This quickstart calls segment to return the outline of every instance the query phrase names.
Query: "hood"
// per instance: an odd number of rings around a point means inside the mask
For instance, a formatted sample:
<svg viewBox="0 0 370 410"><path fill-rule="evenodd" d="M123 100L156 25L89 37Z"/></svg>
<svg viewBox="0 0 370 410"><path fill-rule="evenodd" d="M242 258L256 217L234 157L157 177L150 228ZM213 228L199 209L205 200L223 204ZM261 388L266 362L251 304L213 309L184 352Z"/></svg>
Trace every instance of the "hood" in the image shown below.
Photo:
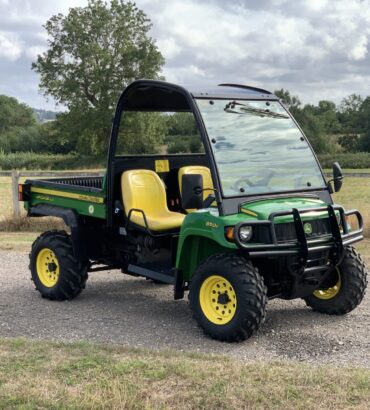
<svg viewBox="0 0 370 410"><path fill-rule="evenodd" d="M298 197L287 197L261 199L251 202L246 203L241 206L241 212L254 218L260 220L267 220L272 212L290 211L294 208L299 209L297 210L310 208L327 207L326 203L318 199L296 196ZM302 220L309 220L313 218L324 218L328 216L327 211L319 212L313 212L302 214ZM292 216L289 215L276 218L274 223L284 223L292 221Z"/></svg>

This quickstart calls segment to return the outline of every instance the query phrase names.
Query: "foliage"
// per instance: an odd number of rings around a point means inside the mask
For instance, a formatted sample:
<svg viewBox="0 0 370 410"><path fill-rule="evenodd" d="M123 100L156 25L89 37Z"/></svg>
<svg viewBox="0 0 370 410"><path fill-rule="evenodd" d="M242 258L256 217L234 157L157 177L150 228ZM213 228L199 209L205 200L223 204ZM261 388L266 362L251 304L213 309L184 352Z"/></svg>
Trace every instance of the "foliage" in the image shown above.
<svg viewBox="0 0 370 410"><path fill-rule="evenodd" d="M164 143L164 139L167 132L167 126L165 117L161 113L151 112L132 112L128 111L123 114L120 127L120 133L118 139L116 152L119 154L147 154L160 153L162 147Z"/></svg>
<svg viewBox="0 0 370 410"><path fill-rule="evenodd" d="M135 79L142 78L158 78L164 60L154 41L149 35L152 24L143 11L139 10L134 3L116 0L106 3L101 0L89 0L87 6L71 8L66 16L62 14L52 16L44 26L48 36L48 50L37 58L32 67L41 77L40 87L46 96L51 96L69 109L69 114L64 115L64 129L69 126L71 135L77 124L77 135L83 135L82 140L86 142L86 138L92 138L96 151L103 152L107 144L115 102L123 88ZM79 118L79 123L74 122L74 118Z"/></svg>
<svg viewBox="0 0 370 410"><path fill-rule="evenodd" d="M303 111L310 113L317 119L321 126L323 132L327 135L334 134L338 133L341 129L341 125L338 120L336 106L333 102L325 100L320 100L317 106L311 105L304 105Z"/></svg>
<svg viewBox="0 0 370 410"><path fill-rule="evenodd" d="M330 137L334 135L338 135L337 141L345 152L359 152L363 151L370 152L370 97L363 99L360 95L352 94L342 100L338 108L333 102L325 100L319 101L318 105L306 105L302 107L301 103L298 97L291 95L289 91L282 89L275 92L283 101L302 128L317 153L333 153L333 145Z"/></svg>
<svg viewBox="0 0 370 410"><path fill-rule="evenodd" d="M347 134L354 134L358 132L359 126L359 114L363 101L362 97L360 95L352 94L343 99L339 107L338 115L338 119L341 123L343 132Z"/></svg>
<svg viewBox="0 0 370 410"><path fill-rule="evenodd" d="M325 168L331 168L333 163L336 161L339 162L342 168L350 168L357 169L370 168L370 152L358 152L354 153L345 153L333 155L331 154L323 154L319 155L319 159L322 167Z"/></svg>
<svg viewBox="0 0 370 410"><path fill-rule="evenodd" d="M324 136L324 126L318 117L316 107L307 105L302 108L301 102L297 96L292 96L288 90L282 89L274 92L281 99L283 103L288 109L301 127L314 149L318 153L325 152L328 147L327 141Z"/></svg>
<svg viewBox="0 0 370 410"><path fill-rule="evenodd" d="M357 152L361 150L361 146L362 144L361 140L361 136L357 134L350 134L348 135L341 135L338 140L338 142L343 149L347 152Z"/></svg>
<svg viewBox="0 0 370 410"><path fill-rule="evenodd" d="M51 169L55 170L62 169L71 169L92 168L102 167L105 163L105 158L99 157L86 157L75 154L52 154L29 152L5 153L0 150L0 170L23 169L34 170L46 169L44 170Z"/></svg>
<svg viewBox="0 0 370 410"><path fill-rule="evenodd" d="M203 152L203 147L199 136L189 135L175 135L167 138L168 147L167 150L169 154L182 153L199 153Z"/></svg>
<svg viewBox="0 0 370 410"><path fill-rule="evenodd" d="M301 103L300 99L296 96L291 95L289 91L282 88L283 89L277 90L274 92L276 96L278 96L282 101L285 106L291 111L294 110L292 111L298 110L301 105Z"/></svg>
<svg viewBox="0 0 370 410"><path fill-rule="evenodd" d="M203 148L199 131L196 122L192 113L182 112L177 113L167 116L168 135L166 139L168 153L172 154L177 153L198 153L203 152Z"/></svg>
<svg viewBox="0 0 370 410"><path fill-rule="evenodd" d="M31 126L35 124L35 120L32 109L25 104L18 102L15 98L6 96L4 95L0 95L0 134L1 134L15 128L25 128Z"/></svg>
<svg viewBox="0 0 370 410"><path fill-rule="evenodd" d="M9 152L19 149L20 147L27 146L28 149L31 141L34 136L35 127L37 127L32 109L26 105L18 102L15 98L2 95L0 95L0 149L4 151Z"/></svg>
<svg viewBox="0 0 370 410"><path fill-rule="evenodd" d="M167 119L167 123L169 135L199 135L199 133L196 122L192 113L186 112L180 112L176 113L171 114L173 115L168 115Z"/></svg>

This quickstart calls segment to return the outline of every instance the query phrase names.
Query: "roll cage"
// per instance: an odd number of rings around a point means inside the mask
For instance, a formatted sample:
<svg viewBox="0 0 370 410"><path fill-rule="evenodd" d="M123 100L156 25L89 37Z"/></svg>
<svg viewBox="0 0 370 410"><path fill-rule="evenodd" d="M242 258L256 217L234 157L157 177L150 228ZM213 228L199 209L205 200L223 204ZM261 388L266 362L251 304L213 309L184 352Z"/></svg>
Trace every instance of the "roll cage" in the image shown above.
<svg viewBox="0 0 370 410"><path fill-rule="evenodd" d="M114 186L116 170L115 155L122 113L126 111L191 112L194 116L204 148L206 157L211 173L213 184L215 190L214 194L220 216L237 213L241 203L245 202L251 199L250 195L223 198L221 187L219 173L205 125L195 99L207 99L256 100L280 101L277 96L266 90L250 86L233 84L220 84L219 86L207 89L188 89L178 85L156 80L137 80L125 88L118 101L113 122L108 153L107 176L107 183L108 225L112 225L114 208ZM329 204L333 204L328 188L300 190L299 193L317 197ZM274 198L292 194L292 191L269 194L260 194L252 198L265 197ZM317 161L316 156L302 130L287 110L287 113L293 120L301 132ZM176 153L162 156L168 158L176 155Z"/></svg>

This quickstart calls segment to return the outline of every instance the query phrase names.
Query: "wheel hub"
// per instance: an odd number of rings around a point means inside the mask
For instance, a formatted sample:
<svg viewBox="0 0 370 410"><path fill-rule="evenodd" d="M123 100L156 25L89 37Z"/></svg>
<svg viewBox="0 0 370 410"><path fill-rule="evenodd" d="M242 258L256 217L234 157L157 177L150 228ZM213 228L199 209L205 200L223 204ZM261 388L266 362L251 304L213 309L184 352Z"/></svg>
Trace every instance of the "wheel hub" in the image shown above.
<svg viewBox="0 0 370 410"><path fill-rule="evenodd" d="M41 249L37 256L36 265L37 275L42 285L49 288L55 286L58 280L59 276L59 264L56 255L51 249L45 248Z"/></svg>
<svg viewBox="0 0 370 410"><path fill-rule="evenodd" d="M218 294L217 302L218 304L225 305L232 301L231 300L226 292L224 293L223 293L219 295Z"/></svg>
<svg viewBox="0 0 370 410"><path fill-rule="evenodd" d="M52 262L48 264L48 268L49 272L55 272L57 269L57 264L54 262Z"/></svg>
<svg viewBox="0 0 370 410"><path fill-rule="evenodd" d="M200 289L199 298L202 311L206 318L211 322L218 325L224 325L231 321L235 314L237 306L237 299L235 291L231 283L223 277L218 275L212 275L205 279Z"/></svg>

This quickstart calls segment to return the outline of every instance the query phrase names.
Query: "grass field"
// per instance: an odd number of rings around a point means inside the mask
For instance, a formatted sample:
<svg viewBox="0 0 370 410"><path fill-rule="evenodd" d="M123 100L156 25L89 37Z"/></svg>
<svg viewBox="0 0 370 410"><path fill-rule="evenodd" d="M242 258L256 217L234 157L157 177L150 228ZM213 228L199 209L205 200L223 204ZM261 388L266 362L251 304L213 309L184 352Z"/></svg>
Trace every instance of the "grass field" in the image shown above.
<svg viewBox="0 0 370 410"><path fill-rule="evenodd" d="M349 177L344 180L343 186L340 192L333 195L334 202L338 204L343 205L347 210L355 208L359 210L362 214L364 218L365 224L365 236L370 238L370 178L349 178Z"/></svg>
<svg viewBox="0 0 370 410"><path fill-rule="evenodd" d="M45 408L62 409L74 408L178 409L255 408L315 409L319 408L338 409L366 409L370 395L370 371L362 369L335 368L328 366L317 367L305 364L281 363L242 363L229 358L172 352L156 352L117 347L102 346L84 343L68 344L22 340L0 339L0 408L20 408L24 409Z"/></svg>

